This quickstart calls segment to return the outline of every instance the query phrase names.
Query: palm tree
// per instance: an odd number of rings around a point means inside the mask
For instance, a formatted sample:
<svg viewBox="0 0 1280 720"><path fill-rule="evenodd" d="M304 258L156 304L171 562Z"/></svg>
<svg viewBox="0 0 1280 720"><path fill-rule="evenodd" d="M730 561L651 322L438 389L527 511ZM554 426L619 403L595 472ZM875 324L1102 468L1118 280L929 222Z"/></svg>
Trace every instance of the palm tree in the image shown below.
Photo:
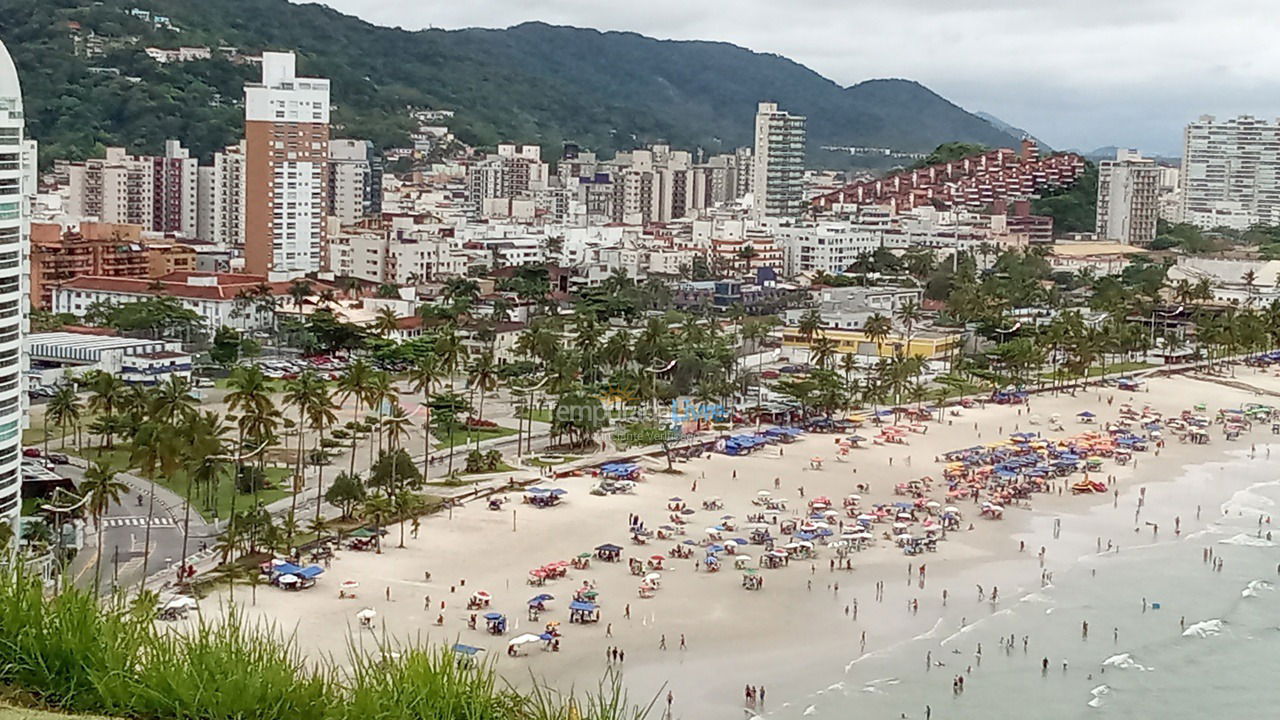
<svg viewBox="0 0 1280 720"><path fill-rule="evenodd" d="M360 412L363 399L368 395L372 380L373 368L362 359L357 359L347 369L338 382L338 392L342 399L343 404L350 399L355 399L355 421L360 423ZM354 468L357 439L357 434L353 432L351 444L350 473L354 475Z"/></svg>
<svg viewBox="0 0 1280 720"><path fill-rule="evenodd" d="M286 406L293 407L298 414L297 429L296 479L291 496L289 518L295 519L297 499L305 483L305 433L317 407L326 407L329 401L328 391L323 379L312 369L306 369L294 379L287 382L285 388L284 402ZM288 541L291 546L293 537L289 534Z"/></svg>
<svg viewBox="0 0 1280 720"><path fill-rule="evenodd" d="M84 479L80 485L80 490L86 499L86 511L94 518L97 547L97 554L95 572L95 595L100 592L101 567L103 552L102 542L103 524L103 517L113 504L117 504L129 490L128 485L116 479L116 474L108 463L98 459L84 472Z"/></svg>
<svg viewBox="0 0 1280 720"><path fill-rule="evenodd" d="M362 513L369 520L374 523L375 531L376 552L381 554L381 528L394 512L394 507L390 498L384 495L369 497L364 503Z"/></svg>
<svg viewBox="0 0 1280 720"><path fill-rule="evenodd" d="M817 309L811 308L804 313L801 318L798 325L798 329L800 336L806 343L810 343L817 334L822 328L822 318Z"/></svg>
<svg viewBox="0 0 1280 720"><path fill-rule="evenodd" d="M892 331L892 323L888 318L878 313L874 313L865 321L863 330L869 340L877 345L877 358L882 354L882 348L884 341L888 338Z"/></svg>
<svg viewBox="0 0 1280 720"><path fill-rule="evenodd" d="M376 448L381 451L383 440L383 432L382 421L384 414L384 410L388 405L398 402L399 395L392 382L390 375L383 371L376 371L371 374L368 390L364 401L371 410L376 408L377 418L375 424ZM375 444L371 439L370 446L370 467L374 462Z"/></svg>
<svg viewBox="0 0 1280 720"><path fill-rule="evenodd" d="M838 344L835 340L824 335L816 338L810 346L810 358L817 366L823 369L827 369L834 359L835 355L838 350Z"/></svg>
<svg viewBox="0 0 1280 720"><path fill-rule="evenodd" d="M453 385L453 380L458 368L468 355L468 349L458 336L454 325L450 324L443 327L441 332L437 337L434 344L434 351L442 368L448 372L448 377L451 389Z"/></svg>
<svg viewBox="0 0 1280 720"><path fill-rule="evenodd" d="M61 449L66 447L66 426L69 422L73 427L79 424L81 417L82 405L78 399L74 389L71 385L61 385L50 400L46 407L45 422L46 420L45 448L46 454L48 449L48 441L47 424L51 419L58 428L61 435Z"/></svg>
<svg viewBox="0 0 1280 720"><path fill-rule="evenodd" d="M468 379L468 383L479 396L477 411L477 420L483 420L485 393L494 391L498 384L497 367L491 352L485 352L478 356L472 366ZM477 448L479 440L477 435Z"/></svg>
<svg viewBox="0 0 1280 720"><path fill-rule="evenodd" d="M431 413L430 404L433 388L441 379L440 364L435 356L426 356L419 359L411 369L409 375L412 390L423 395L424 421L424 443L423 476L425 482L429 477L429 469L431 434Z"/></svg>
<svg viewBox="0 0 1280 720"><path fill-rule="evenodd" d="M913 327L922 318L923 314L919 305L914 299L908 299L899 306L895 312L897 318L902 324L909 343Z"/></svg>
<svg viewBox="0 0 1280 720"><path fill-rule="evenodd" d="M399 329L399 318L396 312L390 307L382 307L377 312L373 325L373 329L380 335L388 338Z"/></svg>
<svg viewBox="0 0 1280 720"><path fill-rule="evenodd" d="M228 381L229 392L225 398L229 411L240 415L236 421L238 434L236 449L237 455L244 452L246 439L252 439L256 444L265 445L274 434L276 423L276 408L271 396L270 383L258 366L241 366L233 370ZM231 511L234 517L236 499L239 494L238 487L233 490ZM253 486L255 505L259 495L259 483L255 480ZM239 465L236 469L237 477L245 470Z"/></svg>
<svg viewBox="0 0 1280 720"><path fill-rule="evenodd" d="M126 385L118 376L103 372L98 372L90 387L89 409L105 418L114 419L116 409L123 398L126 390ZM107 431L103 440L103 446L109 449L113 448L113 433Z"/></svg>

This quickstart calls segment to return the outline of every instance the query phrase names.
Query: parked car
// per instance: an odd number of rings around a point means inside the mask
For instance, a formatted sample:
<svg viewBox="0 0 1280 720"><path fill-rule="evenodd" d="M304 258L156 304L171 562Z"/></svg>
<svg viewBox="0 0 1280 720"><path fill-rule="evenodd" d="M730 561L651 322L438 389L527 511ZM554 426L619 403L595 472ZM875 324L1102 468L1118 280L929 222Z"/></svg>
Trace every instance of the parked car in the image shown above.
<svg viewBox="0 0 1280 720"><path fill-rule="evenodd" d="M771 370L765 370L761 372L762 378L767 379L776 379L780 377L780 373L776 370L769 369Z"/></svg>
<svg viewBox="0 0 1280 720"><path fill-rule="evenodd" d="M37 458L41 457L42 453L40 449L35 447L24 447L22 451L23 456L31 458Z"/></svg>
<svg viewBox="0 0 1280 720"><path fill-rule="evenodd" d="M211 388L215 387L215 382L213 379L201 377L193 378L193 385L197 388Z"/></svg>
<svg viewBox="0 0 1280 720"><path fill-rule="evenodd" d="M62 465L69 464L70 460L69 456L63 453L51 452L45 456L47 460L56 465Z"/></svg>

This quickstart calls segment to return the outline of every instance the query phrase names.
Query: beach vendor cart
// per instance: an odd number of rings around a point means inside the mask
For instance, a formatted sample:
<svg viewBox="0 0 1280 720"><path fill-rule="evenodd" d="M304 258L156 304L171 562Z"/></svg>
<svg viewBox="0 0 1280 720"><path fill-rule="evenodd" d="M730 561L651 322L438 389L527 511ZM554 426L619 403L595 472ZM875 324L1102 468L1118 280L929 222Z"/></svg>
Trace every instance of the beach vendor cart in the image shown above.
<svg viewBox="0 0 1280 720"><path fill-rule="evenodd" d="M534 644L541 641L540 636L528 633L525 633L514 638L508 642L508 655L514 657L520 655L528 645Z"/></svg>
<svg viewBox="0 0 1280 720"><path fill-rule="evenodd" d="M569 604L570 615L569 619L570 623L577 623L581 624L594 623L598 622L600 618L599 606L593 602L575 600Z"/></svg>
<svg viewBox="0 0 1280 720"><path fill-rule="evenodd" d="M607 562L619 562L623 548L613 544L606 543L595 548L595 555L599 560Z"/></svg>
<svg viewBox="0 0 1280 720"><path fill-rule="evenodd" d="M740 570L748 568L752 559L751 556L739 554L734 557L734 568Z"/></svg>
<svg viewBox="0 0 1280 720"><path fill-rule="evenodd" d="M377 612L372 608L366 607L357 612L355 615L362 628L372 629L373 621L377 617Z"/></svg>
<svg viewBox="0 0 1280 720"><path fill-rule="evenodd" d="M742 587L747 590L753 591L762 589L763 583L763 577L758 574L756 570L752 569L747 569L743 571L742 582Z"/></svg>
<svg viewBox="0 0 1280 720"><path fill-rule="evenodd" d="M641 583L638 587L638 596L643 599L653 598L654 594L654 588L646 583Z"/></svg>
<svg viewBox="0 0 1280 720"><path fill-rule="evenodd" d="M472 594L467 603L467 609L472 610L480 609L489 607L491 603L491 595L486 591L481 590Z"/></svg>
<svg viewBox="0 0 1280 720"><path fill-rule="evenodd" d="M984 502L981 507L981 516L985 518L996 520L1002 519L1004 510L1002 506L989 502Z"/></svg>
<svg viewBox="0 0 1280 720"><path fill-rule="evenodd" d="M655 554L650 556L646 562L646 568L652 571L664 569L664 563L665 559L664 556Z"/></svg>
<svg viewBox="0 0 1280 720"><path fill-rule="evenodd" d="M501 613L495 612L485 613L486 628L488 633L494 635L500 635L506 632L507 628L507 618Z"/></svg>

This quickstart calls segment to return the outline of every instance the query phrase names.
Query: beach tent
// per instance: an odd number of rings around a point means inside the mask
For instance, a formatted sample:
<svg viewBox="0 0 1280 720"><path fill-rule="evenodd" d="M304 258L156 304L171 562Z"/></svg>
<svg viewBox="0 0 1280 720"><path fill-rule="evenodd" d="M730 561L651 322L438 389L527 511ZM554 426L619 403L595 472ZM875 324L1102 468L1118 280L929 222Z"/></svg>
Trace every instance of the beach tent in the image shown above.
<svg viewBox="0 0 1280 720"><path fill-rule="evenodd" d="M452 647L453 652L466 656L474 656L481 652L485 652L484 648L467 645L459 643L455 643Z"/></svg>

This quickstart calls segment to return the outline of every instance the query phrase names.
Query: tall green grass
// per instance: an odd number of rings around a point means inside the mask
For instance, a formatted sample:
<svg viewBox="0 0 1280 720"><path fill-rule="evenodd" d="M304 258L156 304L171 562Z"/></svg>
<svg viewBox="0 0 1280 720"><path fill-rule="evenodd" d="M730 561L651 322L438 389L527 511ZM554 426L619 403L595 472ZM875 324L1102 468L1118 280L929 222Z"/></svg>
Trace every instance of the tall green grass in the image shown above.
<svg viewBox="0 0 1280 720"><path fill-rule="evenodd" d="M650 709L629 704L615 676L606 676L597 690L577 698L540 686L522 694L499 680L491 664L460 661L454 654L441 647L411 647L373 655L352 650L348 667L329 659L304 659L293 641L268 624L248 623L234 611L220 623L200 623L194 629L181 632L154 624L154 598L102 606L87 592L73 589L47 599L38 580L21 573L0 576L0 683L54 708L131 718L221 720L412 720L566 720L573 714L585 720L642 720Z"/></svg>

